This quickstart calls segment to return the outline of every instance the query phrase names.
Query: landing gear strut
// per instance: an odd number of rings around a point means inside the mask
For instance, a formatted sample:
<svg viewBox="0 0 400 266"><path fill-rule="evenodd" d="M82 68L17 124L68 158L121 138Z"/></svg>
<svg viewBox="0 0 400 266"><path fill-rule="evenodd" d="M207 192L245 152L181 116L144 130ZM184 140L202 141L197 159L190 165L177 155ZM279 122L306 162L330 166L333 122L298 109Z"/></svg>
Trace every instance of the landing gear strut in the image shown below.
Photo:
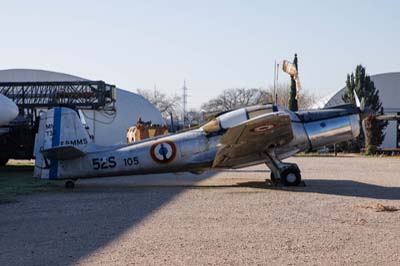
<svg viewBox="0 0 400 266"><path fill-rule="evenodd" d="M267 160L266 164L271 170L271 181L276 184L280 183L285 186L298 186L301 182L301 177L300 170L297 164L289 163L284 163L279 160L276 156L274 152L267 152L265 154L268 160Z"/></svg>
<svg viewBox="0 0 400 266"><path fill-rule="evenodd" d="M65 183L65 188L69 189L73 189L75 186L75 182L72 180L67 180Z"/></svg>

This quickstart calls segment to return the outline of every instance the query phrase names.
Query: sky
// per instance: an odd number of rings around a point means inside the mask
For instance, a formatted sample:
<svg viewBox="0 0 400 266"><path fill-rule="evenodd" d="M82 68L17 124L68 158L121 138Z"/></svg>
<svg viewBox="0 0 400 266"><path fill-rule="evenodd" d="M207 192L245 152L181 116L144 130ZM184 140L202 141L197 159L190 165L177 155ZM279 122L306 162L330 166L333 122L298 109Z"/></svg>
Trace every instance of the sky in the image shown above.
<svg viewBox="0 0 400 266"><path fill-rule="evenodd" d="M206 102L228 88L267 88L273 85L275 61L280 62L284 59L292 60L295 52L299 58L299 74L303 89L321 98L344 86L347 73L353 72L357 64L364 64L369 75L400 71L400 15L400 1L307 1L255 1L217 1L180 1L176 0L162 1L103 1L99 0L93 1L48 1L44 0L26 1L15 0L1 2L0 31L0 69L23 68L43 69L71 74L94 80L102 80L128 90L156 88L168 94L182 94L183 80L187 82L189 108L199 108L202 103ZM289 82L288 75L279 71L279 83Z"/></svg>

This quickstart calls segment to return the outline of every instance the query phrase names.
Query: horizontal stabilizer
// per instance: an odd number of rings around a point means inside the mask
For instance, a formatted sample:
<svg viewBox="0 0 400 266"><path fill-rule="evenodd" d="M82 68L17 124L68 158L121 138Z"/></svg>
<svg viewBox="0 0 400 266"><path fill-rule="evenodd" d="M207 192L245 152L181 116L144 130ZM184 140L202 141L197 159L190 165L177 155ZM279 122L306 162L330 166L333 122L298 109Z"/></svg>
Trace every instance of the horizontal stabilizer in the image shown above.
<svg viewBox="0 0 400 266"><path fill-rule="evenodd" d="M73 146L58 146L60 147L56 147L43 150L41 152L44 157L51 160L67 160L74 159L85 156L85 152L81 151L81 150Z"/></svg>

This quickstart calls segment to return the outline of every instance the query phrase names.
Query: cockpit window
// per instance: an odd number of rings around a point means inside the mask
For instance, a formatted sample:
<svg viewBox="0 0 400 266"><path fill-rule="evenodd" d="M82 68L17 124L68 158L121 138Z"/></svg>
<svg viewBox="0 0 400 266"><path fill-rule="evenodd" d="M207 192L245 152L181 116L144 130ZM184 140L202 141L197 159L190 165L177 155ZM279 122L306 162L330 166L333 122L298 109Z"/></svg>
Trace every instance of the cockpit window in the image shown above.
<svg viewBox="0 0 400 266"><path fill-rule="evenodd" d="M249 119L265 114L273 112L273 108L272 105L264 105L262 106L255 106L246 108L246 109Z"/></svg>
<svg viewBox="0 0 400 266"><path fill-rule="evenodd" d="M220 131L222 129L226 130L248 120L258 116L274 112L274 105L257 105L259 106L254 106L246 108L239 109L225 113L215 118L209 122L205 124L202 128L206 133L212 133Z"/></svg>
<svg viewBox="0 0 400 266"><path fill-rule="evenodd" d="M216 132L222 129L226 130L243 122L247 120L248 119L247 114L245 108L241 108L236 110L225 113L217 117L202 127L205 132L210 133Z"/></svg>

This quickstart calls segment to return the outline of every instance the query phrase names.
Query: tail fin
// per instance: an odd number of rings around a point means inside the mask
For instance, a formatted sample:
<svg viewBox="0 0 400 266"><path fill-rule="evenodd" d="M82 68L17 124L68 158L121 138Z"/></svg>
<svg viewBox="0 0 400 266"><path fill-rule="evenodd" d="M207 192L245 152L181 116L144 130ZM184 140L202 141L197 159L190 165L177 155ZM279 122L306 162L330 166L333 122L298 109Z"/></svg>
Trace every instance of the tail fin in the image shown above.
<svg viewBox="0 0 400 266"><path fill-rule="evenodd" d="M72 109L61 107L57 107L42 114L40 118L39 130L36 136L34 152L35 160L35 165L34 176L39 178L48 179L56 179L60 176L59 169L59 160L75 158L84 155L84 153L80 151L86 147L91 141L89 134L83 126L76 112ZM55 154L60 154L64 152L64 156L55 156Z"/></svg>

